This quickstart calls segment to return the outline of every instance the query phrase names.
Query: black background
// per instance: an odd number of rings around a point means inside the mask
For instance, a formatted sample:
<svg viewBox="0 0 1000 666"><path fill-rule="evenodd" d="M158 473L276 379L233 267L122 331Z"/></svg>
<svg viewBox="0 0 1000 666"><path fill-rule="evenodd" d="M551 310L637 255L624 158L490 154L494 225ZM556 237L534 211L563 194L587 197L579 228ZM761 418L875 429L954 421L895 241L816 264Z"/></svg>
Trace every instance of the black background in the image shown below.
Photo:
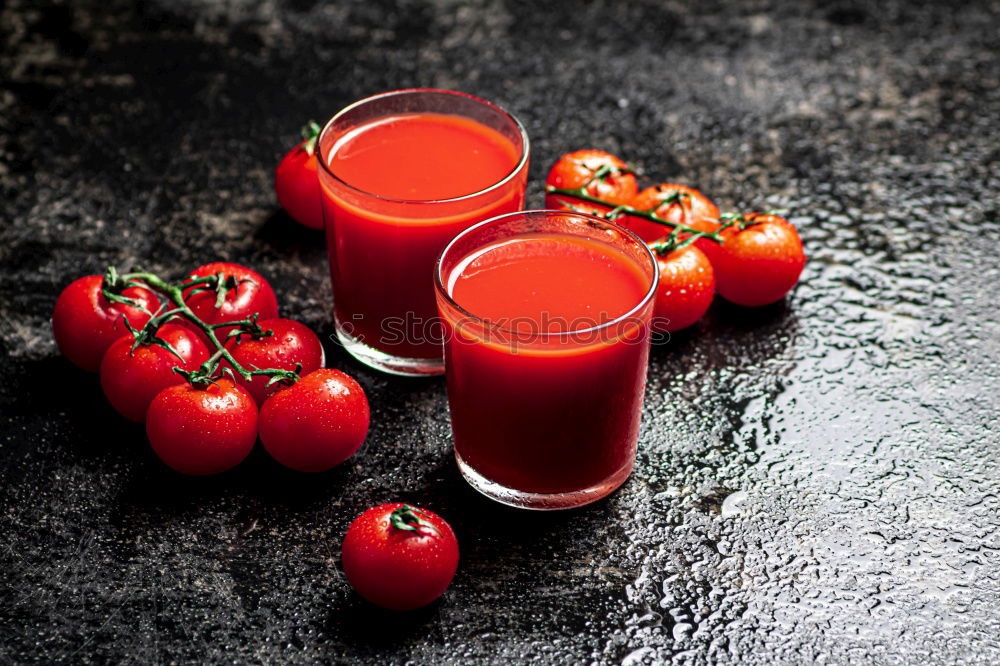
<svg viewBox="0 0 1000 666"><path fill-rule="evenodd" d="M999 108L998 3L637 1L569 3L512 0L359 2L158 0L154 2L9 0L0 6L0 346L0 662L132 662L609 663L1000 662L1000 454L998 450ZM701 187L726 210L783 209L800 229L810 258L801 286L782 304L751 312L717 303L699 326L653 349L637 472L615 496L582 511L543 515L501 508L476 495L459 477L451 457L443 381L389 378L354 364L331 340L329 284L322 239L278 212L271 187L272 169L304 124L367 94L408 86L455 87L500 102L524 120L533 144L529 205L540 206L543 174L560 153L585 146L611 150L641 168L647 181L675 180ZM146 267L173 277L210 260L235 260L257 268L275 285L283 312L319 330L332 363L359 378L373 403L372 430L362 453L332 473L308 478L282 470L258 450L237 471L198 481L167 472L149 451L142 428L125 423L105 403L95 380L58 357L47 326L55 296L70 280L112 264ZM381 613L354 597L338 568L340 538L352 517L373 503L400 499L435 509L452 522L462 543L462 566L444 599L411 615Z"/></svg>

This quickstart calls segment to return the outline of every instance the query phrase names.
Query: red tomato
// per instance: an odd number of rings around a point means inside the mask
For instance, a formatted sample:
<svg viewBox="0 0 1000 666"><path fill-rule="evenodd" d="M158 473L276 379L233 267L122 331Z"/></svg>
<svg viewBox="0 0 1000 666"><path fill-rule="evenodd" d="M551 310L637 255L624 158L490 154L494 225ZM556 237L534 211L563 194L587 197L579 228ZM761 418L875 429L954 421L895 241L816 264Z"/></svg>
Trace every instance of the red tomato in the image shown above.
<svg viewBox="0 0 1000 666"><path fill-rule="evenodd" d="M664 256L657 256L659 271L659 283L656 296L653 324L653 330L659 332L674 332L691 326L703 316L710 306L715 294L715 281L713 267L702 251L692 244L680 250L676 250Z"/></svg>
<svg viewBox="0 0 1000 666"><path fill-rule="evenodd" d="M132 299L142 307L136 307L108 301L102 293L102 276L95 275L78 278L63 290L56 301L52 318L53 333L60 351L72 362L87 371L96 372L99 368L103 355L115 340L129 333L122 319L127 319L131 326L138 329L145 325L160 304L154 292L142 287L129 287L122 292L122 296Z"/></svg>
<svg viewBox="0 0 1000 666"><path fill-rule="evenodd" d="M185 318L179 316L169 320L169 323L185 328L198 338L210 352L214 352L216 349L215 345L209 337L201 328ZM225 340L225 338L220 339Z"/></svg>
<svg viewBox="0 0 1000 666"><path fill-rule="evenodd" d="M586 149L565 154L553 165L546 178L546 185L564 189L573 189L578 188L591 181L584 190L587 194L601 199L613 205L628 203L638 193L638 185L634 174L630 173L626 164L616 156L600 150ZM590 212L595 208L602 212L612 209L588 202L574 201L573 197L557 194L547 194L545 204L547 208L563 209L568 201L582 207L585 211ZM602 179L593 179L594 175L603 167L610 167L614 171Z"/></svg>
<svg viewBox="0 0 1000 666"><path fill-rule="evenodd" d="M121 337L109 347L103 358L100 369L100 379L103 390L111 405L128 420L144 423L148 406L161 390L169 386L183 383L184 379L172 369L178 366L191 372L208 359L209 353L204 343L188 328L168 323L158 329L156 336L169 344L181 358L158 344L139 345L133 352L134 337L130 335Z"/></svg>
<svg viewBox="0 0 1000 666"><path fill-rule="evenodd" d="M305 375L322 367L325 362L324 350L317 335L310 329L297 321L281 318L258 321L259 326L268 334L258 340L246 333L231 339L225 344L238 363L249 369L259 369L272 368L295 371L297 364L301 364L300 374ZM270 378L263 376L254 376L249 382L234 373L237 382L253 396L258 405L262 405L266 397L278 389L278 384L265 389Z"/></svg>
<svg viewBox="0 0 1000 666"><path fill-rule="evenodd" d="M400 503L389 503L370 508L353 521L344 538L342 550L342 565L348 581L361 596L373 603L392 610L409 610L425 606L442 595L456 574L459 556L457 539L448 523L432 512Z"/></svg>
<svg viewBox="0 0 1000 666"><path fill-rule="evenodd" d="M633 208L646 211L653 211L658 217L702 231L713 231L718 228L719 208L698 190L679 184L662 183L647 188L638 193L628 204ZM634 216L626 216L622 224L634 232L647 242L651 242L663 237L671 231L672 227ZM678 202L660 203L678 193L685 194ZM700 247L713 241L700 240L695 242Z"/></svg>
<svg viewBox="0 0 1000 666"><path fill-rule="evenodd" d="M796 284L806 261L802 243L796 229L784 218L776 215L753 213L743 217L746 221L754 223L741 230L738 226L727 227L721 234L724 242L720 245L713 242L706 252L715 272L718 294L736 304L746 306L760 306L778 301Z"/></svg>
<svg viewBox="0 0 1000 666"><path fill-rule="evenodd" d="M237 465L250 453L257 437L257 408L251 396L242 388L223 378L203 389L185 383L164 388L151 402L146 415L146 427L149 440L155 452L166 465L183 474L196 475L208 475L223 472Z"/></svg>
<svg viewBox="0 0 1000 666"><path fill-rule="evenodd" d="M260 411L260 437L265 449L281 464L301 472L322 472L334 467L353 455L360 447L367 434L370 416L369 404L362 388L354 379L336 369L318 369L304 376L292 386L281 389L265 400Z"/></svg>
<svg viewBox="0 0 1000 666"><path fill-rule="evenodd" d="M304 141L287 153L279 163L275 171L275 190L279 203L291 217L300 223L312 229L324 229L324 224L321 203L321 194L317 170L317 158L315 154L315 144L320 128L316 123L312 123L303 129Z"/></svg>
<svg viewBox="0 0 1000 666"><path fill-rule="evenodd" d="M216 308L217 296L215 290L203 291L192 294L193 288L185 291L185 300L193 312L204 321L209 324L245 319L258 312L260 319L272 319L278 316L277 300L273 290L269 284L259 273L238 264L223 262L215 262L201 266L191 273L191 277L206 277L220 273L226 278L233 277L239 282L236 288L228 291L221 307ZM222 327L215 331L221 341L233 327Z"/></svg>

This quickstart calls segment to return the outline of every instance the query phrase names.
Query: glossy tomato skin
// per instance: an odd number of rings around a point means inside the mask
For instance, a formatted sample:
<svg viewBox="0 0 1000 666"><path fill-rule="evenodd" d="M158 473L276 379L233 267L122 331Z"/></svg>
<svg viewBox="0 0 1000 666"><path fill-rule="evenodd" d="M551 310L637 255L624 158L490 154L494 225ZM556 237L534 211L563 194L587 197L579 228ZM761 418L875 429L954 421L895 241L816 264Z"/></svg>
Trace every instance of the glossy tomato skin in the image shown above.
<svg viewBox="0 0 1000 666"><path fill-rule="evenodd" d="M250 453L257 438L257 408L252 398L245 390L226 379L220 379L204 389L196 389L186 383L169 387L161 391L152 401L146 415L146 427L149 440L155 452L165 464L180 473L200 476L221 473L237 465Z"/></svg>
<svg viewBox="0 0 1000 666"><path fill-rule="evenodd" d="M621 159L607 152L593 149L584 149L562 155L553 166L546 177L546 185L563 189L575 189L587 183L601 167L608 166L621 171L602 180L598 179L587 185L585 191L588 195L597 197L613 205L626 204L638 193L638 185L635 175L629 172L628 167ZM552 209L565 209L565 203L580 206L587 212L591 212L595 207L603 213L611 208L557 194L546 194L545 207Z"/></svg>
<svg viewBox="0 0 1000 666"><path fill-rule="evenodd" d="M629 203L630 207L646 211L652 210L658 217L702 231L712 232L718 228L719 208L698 190L680 184L662 183L647 188L638 193ZM672 228L640 217L626 216L621 223L647 242L652 242L669 234ZM660 203L677 193L686 194L679 201L670 203ZM701 247L705 243L712 242L703 239L695 243Z"/></svg>
<svg viewBox="0 0 1000 666"><path fill-rule="evenodd" d="M370 418L369 404L362 388L353 378L336 369L318 369L304 376L292 386L282 388L265 400L260 411L260 436L264 447L273 458L286 467L303 472L320 472L328 470L349 458L359 449L367 434Z"/></svg>
<svg viewBox="0 0 1000 666"><path fill-rule="evenodd" d="M659 276L652 327L655 332L675 332L693 325L704 316L711 304L715 293L715 281L713 267L703 252L692 244L663 256L657 256Z"/></svg>
<svg viewBox="0 0 1000 666"><path fill-rule="evenodd" d="M321 200L321 194L317 170L317 158L314 152L306 149L306 140L288 152L279 163L275 171L275 190L279 203L292 218L307 227L320 230L324 228Z"/></svg>
<svg viewBox="0 0 1000 666"><path fill-rule="evenodd" d="M401 503L389 503L370 508L352 522L344 539L342 550L342 565L348 581L362 597L379 606L394 610L411 610L427 605L441 596L450 584L457 570L459 555L458 544L453 529L439 516L422 508L415 511L434 529L401 530L393 526L391 517L394 512L407 506Z"/></svg>
<svg viewBox="0 0 1000 666"><path fill-rule="evenodd" d="M90 372L98 371L103 355L115 340L128 333L123 317L136 329L143 327L160 305L154 292L142 287L129 287L121 294L143 306L138 308L108 301L102 293L102 276L93 275L77 279L63 290L56 301L52 318L53 333L57 344L64 356L79 367Z"/></svg>
<svg viewBox="0 0 1000 666"><path fill-rule="evenodd" d="M806 261L803 245L795 227L782 217L775 215L755 213L744 216L747 221L755 223L741 230L736 226L729 227L721 232L723 244L713 244L706 252L715 272L717 291L726 300L741 306L762 306L781 300L796 284Z"/></svg>
<svg viewBox="0 0 1000 666"><path fill-rule="evenodd" d="M215 291L204 291L192 294L193 289L185 290L185 300L194 313L206 323L211 324L244 319L255 313L259 313L259 319L272 319L278 316L277 299L271 286L259 273L238 264L226 262L213 262L199 267L191 273L191 277L205 277L221 273L227 277L233 277L240 282L237 287L229 290L220 308L215 308L216 296ZM233 327L223 327L216 330L219 339L223 340Z"/></svg>
<svg viewBox="0 0 1000 666"><path fill-rule="evenodd" d="M160 391L169 386L183 383L184 379L172 370L175 366L191 372L209 358L209 352L202 340L187 328L168 323L158 329L157 336L171 345L181 358L159 345L141 345L132 351L134 339L131 335L121 337L109 347L103 358L100 369L101 386L110 404L128 420L144 423L148 406Z"/></svg>
<svg viewBox="0 0 1000 666"><path fill-rule="evenodd" d="M226 346L238 363L249 369L272 368L295 371L297 364L301 364L300 375L305 375L322 367L325 362L324 350L317 335L305 325L293 320L278 318L258 321L259 326L270 335L256 339L248 334L242 334L227 341ZM263 404L267 396L276 391L278 384L267 388L268 376L255 376L248 381L235 374L236 383L248 391L259 405Z"/></svg>

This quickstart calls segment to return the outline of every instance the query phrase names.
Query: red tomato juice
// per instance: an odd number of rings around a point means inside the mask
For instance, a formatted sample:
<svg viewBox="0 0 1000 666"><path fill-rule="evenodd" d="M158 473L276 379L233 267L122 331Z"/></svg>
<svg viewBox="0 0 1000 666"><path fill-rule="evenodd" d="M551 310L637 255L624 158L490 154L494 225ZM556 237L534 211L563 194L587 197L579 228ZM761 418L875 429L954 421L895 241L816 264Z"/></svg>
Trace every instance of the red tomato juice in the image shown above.
<svg viewBox="0 0 1000 666"><path fill-rule="evenodd" d="M329 152L329 168L336 179L321 180L336 318L359 341L393 356L421 359L441 358L442 351L433 290L433 269L436 259L451 238L475 222L523 208L526 168L500 187L481 195L471 196L501 182L516 169L521 157L513 142L499 132L467 117L435 113L411 113L386 116L354 127L338 138Z"/></svg>
<svg viewBox="0 0 1000 666"><path fill-rule="evenodd" d="M524 493L566 493L595 488L610 482L607 493L625 479L633 466L649 352L648 329L652 301L637 309L649 291L651 279L622 251L597 240L558 233L533 233L489 244L460 260L443 280L456 309L439 295L439 303L446 326L446 360L449 398L456 456L486 480Z"/></svg>

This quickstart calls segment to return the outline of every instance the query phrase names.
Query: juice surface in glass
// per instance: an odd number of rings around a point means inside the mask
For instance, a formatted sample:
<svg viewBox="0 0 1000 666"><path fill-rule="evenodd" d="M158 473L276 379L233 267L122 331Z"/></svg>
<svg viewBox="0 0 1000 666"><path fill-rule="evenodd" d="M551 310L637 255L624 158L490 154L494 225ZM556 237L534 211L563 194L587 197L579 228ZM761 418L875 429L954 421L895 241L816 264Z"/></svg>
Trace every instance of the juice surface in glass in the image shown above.
<svg viewBox="0 0 1000 666"><path fill-rule="evenodd" d="M320 155L328 168L320 171L338 334L390 359L383 369L411 374L434 374L443 371L440 329L437 325L433 286L433 266L442 249L456 234L478 221L523 208L527 146L511 133L460 113L410 111L378 115L350 124L331 134ZM392 367L392 359L402 359L402 365Z"/></svg>
<svg viewBox="0 0 1000 666"><path fill-rule="evenodd" d="M410 113L391 115L360 126L348 132L334 144L329 163L333 172L346 183L358 189L384 197L415 202L455 198L483 190L506 176L518 162L519 154L512 142L497 131L465 117L436 113Z"/></svg>
<svg viewBox="0 0 1000 666"><path fill-rule="evenodd" d="M454 262L449 271L442 271L438 299L446 330L446 366L455 451L461 470L475 487L498 500L533 508L561 508L586 503L609 493L626 479L634 462L649 349L650 290L656 279L652 260L644 248L629 254L600 238L561 232L530 231L490 241Z"/></svg>

